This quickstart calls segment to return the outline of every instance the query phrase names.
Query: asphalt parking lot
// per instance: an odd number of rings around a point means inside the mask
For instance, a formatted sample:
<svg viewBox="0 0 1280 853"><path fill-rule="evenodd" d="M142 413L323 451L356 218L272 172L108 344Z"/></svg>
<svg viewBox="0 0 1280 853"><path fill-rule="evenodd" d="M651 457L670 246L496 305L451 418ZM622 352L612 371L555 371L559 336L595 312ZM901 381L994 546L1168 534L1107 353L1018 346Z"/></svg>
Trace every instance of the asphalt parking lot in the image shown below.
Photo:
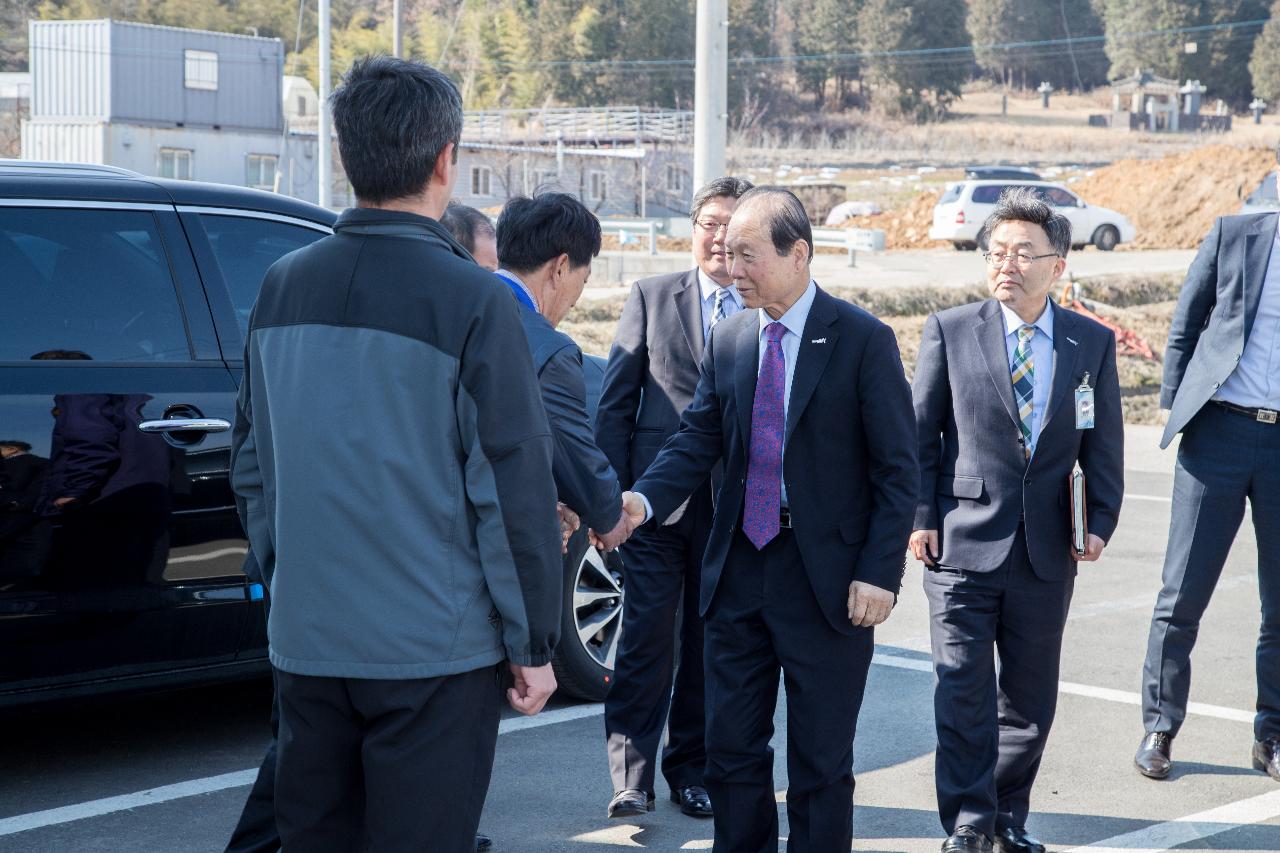
<svg viewBox="0 0 1280 853"><path fill-rule="evenodd" d="M1280 785L1249 768L1255 676L1253 653L1259 621L1254 536L1247 519L1204 623L1194 659L1193 711L1174 746L1175 770L1169 781L1155 782L1139 777L1130 762L1142 732L1137 693L1149 618L1157 589L1168 521L1173 453L1155 451L1156 429L1129 427L1125 505L1119 529L1102 561L1081 570L1066 639L1058 717L1033 798L1030 828L1056 851L1280 851ZM260 682L6 714L0 768L0 851L219 851L236 819L268 736L269 685ZM609 789L600 706L558 700L539 718L504 719L492 785L482 824L498 851L710 850L712 825L679 815L660 782L658 811L629 823L605 819ZM927 614L918 565L910 562L900 606L881 630L855 747L857 775L854 850L881 853L936 851L943 836L934 811L932 685L927 649ZM785 836L785 712L779 707L776 740L776 785Z"/></svg>

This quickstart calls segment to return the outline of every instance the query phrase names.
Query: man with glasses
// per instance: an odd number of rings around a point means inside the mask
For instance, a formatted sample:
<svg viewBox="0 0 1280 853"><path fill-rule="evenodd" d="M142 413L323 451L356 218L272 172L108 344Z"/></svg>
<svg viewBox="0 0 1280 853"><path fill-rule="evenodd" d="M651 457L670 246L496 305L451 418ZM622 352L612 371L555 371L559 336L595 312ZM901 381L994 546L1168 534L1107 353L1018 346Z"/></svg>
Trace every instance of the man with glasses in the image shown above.
<svg viewBox="0 0 1280 853"><path fill-rule="evenodd" d="M706 757L704 737L703 626L697 610L701 568L712 516L712 487L710 479L659 527L639 532L626 544L626 622L615 664L614 681L604 705L610 771L615 792L607 810L610 817L633 817L653 810L656 758L665 723L668 731L662 770L676 802L686 816L712 817L712 805L702 781ZM738 199L753 186L747 180L722 176L697 191L692 204L694 268L686 272L652 277L636 282L621 316L603 382L596 418L596 440L627 489L646 468L668 438L678 429L681 414L694 397L704 345L716 325L743 307L725 259L725 233ZM675 661L675 635L678 610L681 614L679 663Z"/></svg>
<svg viewBox="0 0 1280 853"><path fill-rule="evenodd" d="M938 312L926 321L913 384L922 482L910 550L926 567L924 585L930 608L938 743L935 770L940 817L948 837L941 848L946 853L1030 853L1044 853L1044 846L1026 832L1030 795L1055 711L1061 642L1078 562L1098 560L1116 525L1123 492L1123 427L1113 334L1102 325L1056 306L1047 294L1063 273L1071 240L1070 223L1028 188L1007 191L983 227L989 238L987 281L994 299ZM1084 549L1074 549L1068 480L1077 464L1087 477Z"/></svg>

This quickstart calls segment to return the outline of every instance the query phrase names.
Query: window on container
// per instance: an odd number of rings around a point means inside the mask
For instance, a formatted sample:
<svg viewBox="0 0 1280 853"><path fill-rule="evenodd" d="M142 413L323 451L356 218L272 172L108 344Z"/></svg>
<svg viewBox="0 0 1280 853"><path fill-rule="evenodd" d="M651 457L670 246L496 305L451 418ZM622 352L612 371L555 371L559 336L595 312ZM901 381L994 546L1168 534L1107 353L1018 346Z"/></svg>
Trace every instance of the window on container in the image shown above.
<svg viewBox="0 0 1280 853"><path fill-rule="evenodd" d="M593 201L602 201L606 198L607 188L607 173L603 171L590 171L588 177L588 198Z"/></svg>
<svg viewBox="0 0 1280 853"><path fill-rule="evenodd" d="M246 186L267 190L274 190L278 159L276 155L262 154L248 154L246 163L247 167Z"/></svg>
<svg viewBox="0 0 1280 853"><path fill-rule="evenodd" d="M669 164L666 168L666 185L667 191L674 193L681 193L684 189L685 170L678 166Z"/></svg>
<svg viewBox="0 0 1280 853"><path fill-rule="evenodd" d="M159 155L159 176L163 178L186 180L192 179L193 151L188 149L166 148L161 148Z"/></svg>
<svg viewBox="0 0 1280 853"><path fill-rule="evenodd" d="M217 52L194 50L184 50L184 61L185 65L184 82L185 87L189 89L216 91L218 87L218 56Z"/></svg>
<svg viewBox="0 0 1280 853"><path fill-rule="evenodd" d="M491 168L484 166L473 166L471 169L471 196L491 196Z"/></svg>

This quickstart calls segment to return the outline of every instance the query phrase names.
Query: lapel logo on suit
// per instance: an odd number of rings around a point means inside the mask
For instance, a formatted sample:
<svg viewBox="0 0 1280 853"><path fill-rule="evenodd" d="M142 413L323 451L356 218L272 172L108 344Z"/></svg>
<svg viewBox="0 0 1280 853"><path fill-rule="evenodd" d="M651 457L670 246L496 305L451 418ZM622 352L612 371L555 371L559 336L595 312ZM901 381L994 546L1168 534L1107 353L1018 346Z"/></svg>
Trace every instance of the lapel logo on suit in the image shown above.
<svg viewBox="0 0 1280 853"><path fill-rule="evenodd" d="M1078 346L1078 342L1074 339L1066 335L1066 339L1073 345L1074 345Z"/></svg>
<svg viewBox="0 0 1280 853"><path fill-rule="evenodd" d="M810 341L811 344L827 344L827 338L823 337L821 338L817 338Z"/></svg>

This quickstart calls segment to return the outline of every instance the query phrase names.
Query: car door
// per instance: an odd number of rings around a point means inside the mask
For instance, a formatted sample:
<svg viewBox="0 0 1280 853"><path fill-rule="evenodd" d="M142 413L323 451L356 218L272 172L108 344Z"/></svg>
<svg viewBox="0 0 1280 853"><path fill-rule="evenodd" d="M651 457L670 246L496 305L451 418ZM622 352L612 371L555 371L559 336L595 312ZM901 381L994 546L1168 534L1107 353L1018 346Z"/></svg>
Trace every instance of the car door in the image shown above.
<svg viewBox="0 0 1280 853"><path fill-rule="evenodd" d="M1067 218L1072 227L1072 245L1083 245L1089 241L1095 226L1093 222L1091 209L1083 205L1078 197L1066 189L1059 187L1046 187L1042 196L1055 206L1056 210Z"/></svg>
<svg viewBox="0 0 1280 853"><path fill-rule="evenodd" d="M180 215L209 298L227 368L237 386L242 375L244 338L250 314L266 271L279 258L332 232L327 224L265 211L217 207L179 206ZM255 589L255 612L248 620L238 653L241 660L262 657L266 655L266 637L260 593ZM237 528L237 548L248 549L243 533Z"/></svg>
<svg viewBox="0 0 1280 853"><path fill-rule="evenodd" d="M0 317L0 441L16 442L26 471L25 500L7 505L0 551L0 695L12 699L70 687L101 685L232 662L247 616L249 591L239 570L245 549L227 502L226 471L235 384L222 361L210 312L174 208L166 203L9 199L0 202L0 294L6 306ZM147 426L179 418L190 419L180 432L144 431Z"/></svg>

